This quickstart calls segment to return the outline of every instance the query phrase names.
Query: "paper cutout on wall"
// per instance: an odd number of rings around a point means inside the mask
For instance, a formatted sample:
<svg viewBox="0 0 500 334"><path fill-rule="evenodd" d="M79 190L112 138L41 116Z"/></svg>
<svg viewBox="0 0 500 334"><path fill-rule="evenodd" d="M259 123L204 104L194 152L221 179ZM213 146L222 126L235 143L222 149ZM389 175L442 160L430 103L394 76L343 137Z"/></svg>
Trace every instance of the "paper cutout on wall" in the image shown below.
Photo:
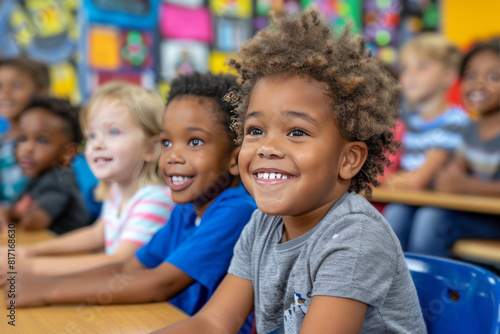
<svg viewBox="0 0 500 334"><path fill-rule="evenodd" d="M170 90L170 86L169 82L165 81L160 81L157 85L157 91L160 96L165 104L166 104L167 100L167 96Z"/></svg>
<svg viewBox="0 0 500 334"><path fill-rule="evenodd" d="M122 31L121 34L122 45L121 49L122 63L123 67L151 67L154 65L151 50L153 50L153 37L151 32L142 32L135 30L129 30L127 31Z"/></svg>
<svg viewBox="0 0 500 334"><path fill-rule="evenodd" d="M207 61L209 53L209 49L208 45L199 42L178 40L168 40L162 42L160 47L161 75L162 79L167 80L171 80L178 75L184 75L192 73L195 71L202 72L206 72L208 69L208 65Z"/></svg>
<svg viewBox="0 0 500 334"><path fill-rule="evenodd" d="M230 58L234 58L236 54L232 53L230 53L215 51L211 51L210 56L209 65L210 71L216 74L223 73L229 73L236 74L236 71L230 68L227 64Z"/></svg>
<svg viewBox="0 0 500 334"><path fill-rule="evenodd" d="M112 27L98 26L94 26L89 29L88 46L88 63L91 68L104 70L115 71L120 67L120 32L116 29Z"/></svg>
<svg viewBox="0 0 500 334"><path fill-rule="evenodd" d="M301 0L303 10L307 8L313 3L325 16L334 30L342 29L348 21L353 22L353 31L358 32L361 28L361 12L362 10L360 0L334 0L336 1L328 0Z"/></svg>
<svg viewBox="0 0 500 334"><path fill-rule="evenodd" d="M213 37L211 15L207 8L188 8L164 3L161 7L161 11L160 30L163 36L167 38L180 39L186 39L195 40L207 43L211 43L213 41Z"/></svg>
<svg viewBox="0 0 500 334"><path fill-rule="evenodd" d="M215 16L219 16L232 17L236 18L249 19L252 17L252 0L210 0L210 7Z"/></svg>
<svg viewBox="0 0 500 334"><path fill-rule="evenodd" d="M252 21L248 20L234 19L228 18L216 17L215 20L216 37L215 48L221 51L228 52L232 52L238 50L242 42L252 37L253 32L252 25Z"/></svg>
<svg viewBox="0 0 500 334"><path fill-rule="evenodd" d="M301 8L300 1L298 0L256 0L255 8L256 13L255 14L259 16L267 16L271 10L278 14L294 15L300 12Z"/></svg>
<svg viewBox="0 0 500 334"><path fill-rule="evenodd" d="M50 67L51 87L51 91L57 96L71 101L72 103L77 104L82 99L79 92L77 72L74 65L68 62L62 62L64 63L55 64Z"/></svg>

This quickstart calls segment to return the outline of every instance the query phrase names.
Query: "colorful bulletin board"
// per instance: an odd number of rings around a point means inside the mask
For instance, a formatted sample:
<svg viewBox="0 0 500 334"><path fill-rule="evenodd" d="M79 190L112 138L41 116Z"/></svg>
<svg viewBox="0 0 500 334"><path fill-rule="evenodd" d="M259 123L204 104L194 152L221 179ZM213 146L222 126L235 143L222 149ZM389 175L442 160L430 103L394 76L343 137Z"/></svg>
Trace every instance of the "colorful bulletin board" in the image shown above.
<svg viewBox="0 0 500 334"><path fill-rule="evenodd" d="M138 84L153 90L156 86L156 73L157 63L156 50L157 46L156 33L160 0L82 0L82 32L80 42L83 57L79 67L83 98L88 98L96 87L113 80L120 80Z"/></svg>
<svg viewBox="0 0 500 334"><path fill-rule="evenodd" d="M79 0L67 0L63 1L57 0L1 0L0 5L0 51L0 57L11 57L19 55L26 55L32 58L45 63L49 66L52 84L51 90L57 96L68 99L77 104L82 100L79 91L76 65L78 60L77 51L78 34L77 23L77 14L79 6Z"/></svg>

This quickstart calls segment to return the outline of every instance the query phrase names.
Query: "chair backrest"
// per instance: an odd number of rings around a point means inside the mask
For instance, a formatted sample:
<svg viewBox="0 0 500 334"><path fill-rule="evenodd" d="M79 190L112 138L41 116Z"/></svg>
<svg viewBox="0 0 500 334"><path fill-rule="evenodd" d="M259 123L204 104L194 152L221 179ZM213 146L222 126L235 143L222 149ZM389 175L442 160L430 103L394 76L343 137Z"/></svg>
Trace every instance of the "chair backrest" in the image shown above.
<svg viewBox="0 0 500 334"><path fill-rule="evenodd" d="M500 334L500 281L498 277L489 271L474 265L441 258L411 254L407 253L405 257L412 277L416 287L423 315L429 334L437 333L441 334L454 333Z"/></svg>

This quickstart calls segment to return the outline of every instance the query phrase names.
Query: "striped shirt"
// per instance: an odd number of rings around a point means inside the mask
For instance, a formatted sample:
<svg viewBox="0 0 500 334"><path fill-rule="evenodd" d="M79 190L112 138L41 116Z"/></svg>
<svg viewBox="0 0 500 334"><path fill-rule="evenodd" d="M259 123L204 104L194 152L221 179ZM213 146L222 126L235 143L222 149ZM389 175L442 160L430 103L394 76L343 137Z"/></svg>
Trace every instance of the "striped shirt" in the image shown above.
<svg viewBox="0 0 500 334"><path fill-rule="evenodd" d="M131 242L142 246L147 243L156 232L166 223L169 218L174 205L171 199L171 192L169 188L165 186L155 185L149 185L144 187L137 191L120 214L118 212L121 205L121 197L116 184L112 184L110 195L108 199L104 201L101 217L104 221L105 229L105 249L107 254L111 255L115 253L121 242Z"/></svg>
<svg viewBox="0 0 500 334"><path fill-rule="evenodd" d="M401 114L406 126L406 132L403 136L402 141L403 152L401 158L401 168L404 170L415 170L421 167L425 162L427 153L431 149L439 149L454 152L461 143L461 136L464 129L469 124L469 119L464 110L459 107L452 107L437 117L429 121L424 120L419 114L414 112Z"/></svg>
<svg viewBox="0 0 500 334"><path fill-rule="evenodd" d="M493 138L485 141L482 140L479 135L479 128L477 122L472 122L464 131L462 143L457 150L457 155L463 157L467 162L472 176L473 176L485 181L496 181L500 180L500 134Z"/></svg>

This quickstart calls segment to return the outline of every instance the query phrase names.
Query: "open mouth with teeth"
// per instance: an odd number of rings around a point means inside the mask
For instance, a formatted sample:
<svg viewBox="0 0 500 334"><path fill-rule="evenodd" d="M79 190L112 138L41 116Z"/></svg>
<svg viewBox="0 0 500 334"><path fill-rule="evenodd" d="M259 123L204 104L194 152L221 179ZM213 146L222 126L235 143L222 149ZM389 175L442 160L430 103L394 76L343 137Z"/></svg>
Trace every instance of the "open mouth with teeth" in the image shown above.
<svg viewBox="0 0 500 334"><path fill-rule="evenodd" d="M469 101L474 102L481 102L487 100L489 97L489 93L482 91L472 91L468 96Z"/></svg>
<svg viewBox="0 0 500 334"><path fill-rule="evenodd" d="M171 189L177 191L185 189L185 188L191 184L194 178L194 176L184 176L172 175L174 176L169 176L170 185L169 183Z"/></svg>
<svg viewBox="0 0 500 334"><path fill-rule="evenodd" d="M294 176L289 174L277 172L256 172L258 173L253 173L254 179L260 184L277 184L286 182L294 178Z"/></svg>
<svg viewBox="0 0 500 334"><path fill-rule="evenodd" d="M95 159L94 160L95 164L97 164L99 166L104 165L109 162L113 160L111 158L99 157Z"/></svg>

